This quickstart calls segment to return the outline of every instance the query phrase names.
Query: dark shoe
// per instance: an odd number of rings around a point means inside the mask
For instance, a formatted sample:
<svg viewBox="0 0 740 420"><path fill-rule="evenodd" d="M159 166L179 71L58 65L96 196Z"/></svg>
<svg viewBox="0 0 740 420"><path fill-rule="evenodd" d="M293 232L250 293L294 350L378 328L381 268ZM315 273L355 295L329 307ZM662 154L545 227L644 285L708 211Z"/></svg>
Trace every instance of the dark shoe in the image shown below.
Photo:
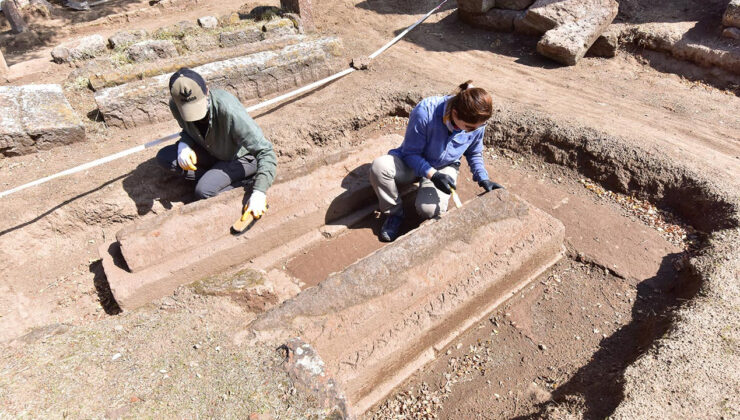
<svg viewBox="0 0 740 420"><path fill-rule="evenodd" d="M391 242L395 240L399 235L400 230L403 222L403 214L399 214L395 215L389 215L382 227L380 232L379 239L383 242Z"/></svg>

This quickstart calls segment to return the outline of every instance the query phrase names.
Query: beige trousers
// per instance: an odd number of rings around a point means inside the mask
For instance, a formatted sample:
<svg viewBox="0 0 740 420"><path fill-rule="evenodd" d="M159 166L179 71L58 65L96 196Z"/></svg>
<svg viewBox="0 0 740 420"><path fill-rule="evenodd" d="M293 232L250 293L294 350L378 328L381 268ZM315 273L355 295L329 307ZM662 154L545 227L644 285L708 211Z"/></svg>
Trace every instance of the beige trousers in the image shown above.
<svg viewBox="0 0 740 420"><path fill-rule="evenodd" d="M402 203L399 194L399 187L421 180L415 203L416 210L420 217L427 219L438 217L442 213L447 211L450 195L443 192L436 188L431 180L424 178L419 178L412 169L405 164L401 158L391 155L385 155L375 159L372 164L370 174L370 182L379 200L379 205L381 213L396 214L402 212ZM456 182L458 175L458 168L453 165L438 170L452 177Z"/></svg>

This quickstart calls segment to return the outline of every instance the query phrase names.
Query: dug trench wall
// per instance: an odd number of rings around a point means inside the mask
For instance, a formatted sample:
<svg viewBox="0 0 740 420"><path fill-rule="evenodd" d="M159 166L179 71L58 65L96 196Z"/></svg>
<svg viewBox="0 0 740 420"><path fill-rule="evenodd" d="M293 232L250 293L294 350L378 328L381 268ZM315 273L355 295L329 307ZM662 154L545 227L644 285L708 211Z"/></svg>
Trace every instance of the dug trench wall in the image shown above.
<svg viewBox="0 0 740 420"><path fill-rule="evenodd" d="M332 378L344 392L350 416L362 414L418 369L431 360L460 334L562 257L564 226L558 221L502 189L468 201L461 209L451 210L440 219L431 221L368 256L261 316L249 328L257 340L280 344L297 337L309 345L322 360L313 362L322 373L318 376Z"/></svg>
<svg viewBox="0 0 740 420"><path fill-rule="evenodd" d="M539 113L515 109L497 113L488 125L486 142L490 145L520 153L537 155L547 161L571 168L615 191L638 195L673 211L684 220L709 235L697 253L690 258L688 271L701 285L697 296L674 311L672 327L664 337L660 337L624 374L624 398L611 417L617 419L654 418L717 418L737 412L740 402L737 391L740 387L740 355L736 343L740 342L740 314L736 311L740 304L740 208L738 180L725 177L720 171L704 168L700 170L685 163L685 159L648 149L639 139L618 138L588 127L561 123Z"/></svg>

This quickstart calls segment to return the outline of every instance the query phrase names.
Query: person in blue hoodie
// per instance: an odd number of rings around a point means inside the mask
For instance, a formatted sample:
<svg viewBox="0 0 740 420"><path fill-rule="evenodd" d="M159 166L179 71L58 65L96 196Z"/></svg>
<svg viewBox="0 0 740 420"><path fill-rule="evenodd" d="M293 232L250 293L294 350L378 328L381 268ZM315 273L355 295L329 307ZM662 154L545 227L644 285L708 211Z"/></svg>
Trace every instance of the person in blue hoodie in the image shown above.
<svg viewBox="0 0 740 420"><path fill-rule="evenodd" d="M492 97L484 89L473 87L470 80L460 85L455 95L424 98L412 111L402 145L373 161L370 173L370 182L379 200L380 211L387 216L379 235L381 241L392 242L398 237L404 216L398 187L421 180L415 203L417 213L424 219L434 218L446 211L452 190L456 188L456 182L459 171L461 157L465 156L473 174L473 178L486 192L503 187L489 179L482 157L485 124L492 114Z"/></svg>

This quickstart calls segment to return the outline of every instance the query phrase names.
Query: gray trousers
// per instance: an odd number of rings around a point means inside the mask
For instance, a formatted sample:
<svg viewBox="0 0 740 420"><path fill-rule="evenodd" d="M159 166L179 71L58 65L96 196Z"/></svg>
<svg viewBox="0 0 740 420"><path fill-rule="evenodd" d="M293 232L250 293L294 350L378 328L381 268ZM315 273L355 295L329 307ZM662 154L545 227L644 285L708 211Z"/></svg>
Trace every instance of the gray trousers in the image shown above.
<svg viewBox="0 0 740 420"><path fill-rule="evenodd" d="M427 219L438 217L442 213L447 211L450 196L436 188L431 180L418 177L412 168L408 167L401 158L391 155L385 155L375 159L372 164L370 174L370 182L379 200L379 205L381 213L398 214L402 211L402 204L398 188L421 180L415 203L416 210L420 217ZM451 165L438 170L457 180L459 169L459 165Z"/></svg>
<svg viewBox="0 0 740 420"><path fill-rule="evenodd" d="M257 166L255 158L249 154L231 161L221 161L212 156L207 150L196 144L193 148L197 157L196 171L187 171L180 168L177 161L177 143L162 148L157 155L157 160L160 165L170 171L178 174L188 180L196 181L194 193L196 199L202 199L214 196L222 192L246 185L249 178L255 174Z"/></svg>

